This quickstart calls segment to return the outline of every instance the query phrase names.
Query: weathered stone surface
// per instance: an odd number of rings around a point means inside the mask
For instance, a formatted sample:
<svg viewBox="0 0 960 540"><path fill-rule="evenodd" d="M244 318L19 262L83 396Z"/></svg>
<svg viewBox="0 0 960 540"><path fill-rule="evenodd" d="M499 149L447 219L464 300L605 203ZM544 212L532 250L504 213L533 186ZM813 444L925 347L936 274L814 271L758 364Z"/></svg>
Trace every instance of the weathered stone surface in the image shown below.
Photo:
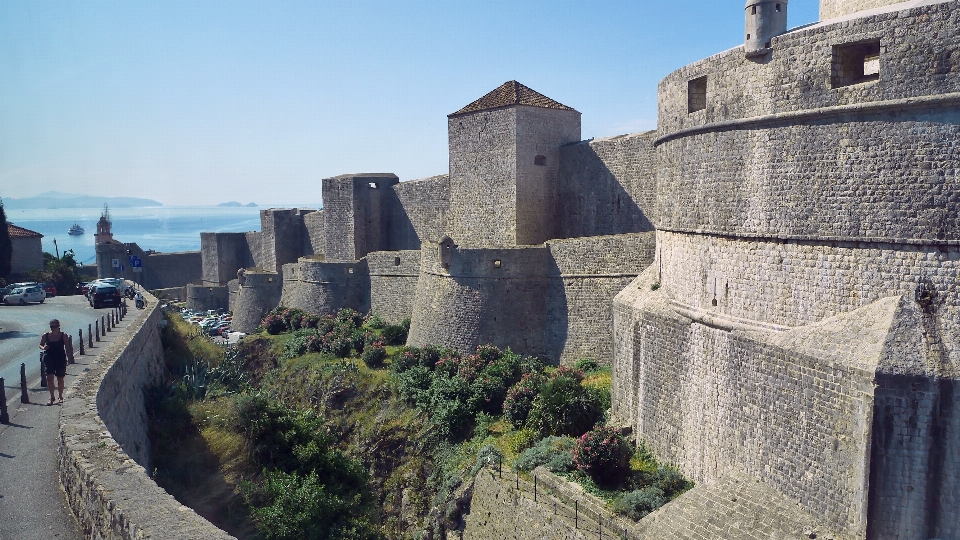
<svg viewBox="0 0 960 540"><path fill-rule="evenodd" d="M147 293L148 309L127 313L133 320L107 347L90 370L66 392L60 420L59 451L59 474L66 498L86 536L93 539L121 539L170 538L203 540L232 538L180 503L153 482L147 473L149 467L149 444L143 389L163 380L163 353L159 335L159 322L162 316L157 300Z"/></svg>

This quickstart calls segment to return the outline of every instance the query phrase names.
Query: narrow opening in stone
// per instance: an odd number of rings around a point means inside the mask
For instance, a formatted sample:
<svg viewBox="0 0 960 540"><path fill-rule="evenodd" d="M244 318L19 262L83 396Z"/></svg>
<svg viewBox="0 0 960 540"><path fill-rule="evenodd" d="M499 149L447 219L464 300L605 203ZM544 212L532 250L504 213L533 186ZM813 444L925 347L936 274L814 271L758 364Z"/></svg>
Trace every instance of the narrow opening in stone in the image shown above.
<svg viewBox="0 0 960 540"><path fill-rule="evenodd" d="M688 81L688 113L692 113L706 108L707 86L707 77L705 76Z"/></svg>
<svg viewBox="0 0 960 540"><path fill-rule="evenodd" d="M401 262L401 261L400 257L395 257L394 260L394 266L400 266Z"/></svg>
<svg viewBox="0 0 960 540"><path fill-rule="evenodd" d="M779 3L775 5L775 8L776 12L780 12L781 10L781 6Z"/></svg>
<svg viewBox="0 0 960 540"><path fill-rule="evenodd" d="M494 260L493 263L494 268L500 268L501 266L501 260L497 259L498 260Z"/></svg>
<svg viewBox="0 0 960 540"><path fill-rule="evenodd" d="M833 46L831 81L833 88L837 88L879 80L880 76L880 61L881 45L879 40Z"/></svg>
<svg viewBox="0 0 960 540"><path fill-rule="evenodd" d="M354 271L353 267L348 267L347 269L347 273L350 274L354 273Z"/></svg>
<svg viewBox="0 0 960 540"><path fill-rule="evenodd" d="M751 10L751 14L754 15L757 13L757 9L756 6L752 6Z"/></svg>
<svg viewBox="0 0 960 540"><path fill-rule="evenodd" d="M368 184L370 188L375 189L379 188L378 187L378 186L375 182L371 182Z"/></svg>
<svg viewBox="0 0 960 540"><path fill-rule="evenodd" d="M534 164L537 166L546 166L546 157L542 155L537 155L534 160Z"/></svg>

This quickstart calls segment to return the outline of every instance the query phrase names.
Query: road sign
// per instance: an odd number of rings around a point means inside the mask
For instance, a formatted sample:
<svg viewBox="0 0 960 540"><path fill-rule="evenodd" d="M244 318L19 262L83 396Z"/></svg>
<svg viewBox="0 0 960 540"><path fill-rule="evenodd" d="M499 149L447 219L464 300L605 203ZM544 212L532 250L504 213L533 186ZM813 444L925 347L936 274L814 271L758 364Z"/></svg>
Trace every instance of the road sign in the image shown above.
<svg viewBox="0 0 960 540"><path fill-rule="evenodd" d="M132 270L136 273L142 272L142 267L138 266L134 266Z"/></svg>
<svg viewBox="0 0 960 540"><path fill-rule="evenodd" d="M134 269L134 271L139 271L138 269L142 267L142 260L137 257L132 257L131 264L131 265Z"/></svg>
<svg viewBox="0 0 960 540"><path fill-rule="evenodd" d="M120 268L120 263L119 259L112 259L112 267L116 269Z"/></svg>

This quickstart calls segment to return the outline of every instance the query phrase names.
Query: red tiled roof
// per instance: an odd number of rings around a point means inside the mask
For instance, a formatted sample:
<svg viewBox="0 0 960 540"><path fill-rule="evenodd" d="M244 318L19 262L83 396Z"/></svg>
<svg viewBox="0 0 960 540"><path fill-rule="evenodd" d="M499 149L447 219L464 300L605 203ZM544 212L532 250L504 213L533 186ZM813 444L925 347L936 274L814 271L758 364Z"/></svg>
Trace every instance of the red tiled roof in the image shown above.
<svg viewBox="0 0 960 540"><path fill-rule="evenodd" d="M7 223L8 233L11 238L18 237L42 237L43 235L34 231L29 230L15 225L11 223Z"/></svg>
<svg viewBox="0 0 960 540"><path fill-rule="evenodd" d="M527 87L516 81L509 81L449 116L453 117L478 111L505 107L513 105L524 105L573 111L574 109L551 99Z"/></svg>

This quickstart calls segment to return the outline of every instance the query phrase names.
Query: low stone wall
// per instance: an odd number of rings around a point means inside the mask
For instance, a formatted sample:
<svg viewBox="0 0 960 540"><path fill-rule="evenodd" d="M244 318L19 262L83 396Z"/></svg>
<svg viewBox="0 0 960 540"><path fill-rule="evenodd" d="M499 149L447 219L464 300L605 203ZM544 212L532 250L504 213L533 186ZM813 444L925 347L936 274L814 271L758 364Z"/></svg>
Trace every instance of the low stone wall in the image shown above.
<svg viewBox="0 0 960 540"><path fill-rule="evenodd" d="M186 292L186 286L181 287L177 287L156 289L149 291L154 295L158 297L166 297L172 300L186 300L187 297Z"/></svg>
<svg viewBox="0 0 960 540"><path fill-rule="evenodd" d="M162 316L156 298L147 294L148 308L142 311L131 310L127 315L132 321L102 352L86 373L67 391L60 418L58 447L60 480L69 505L87 538L98 539L168 538L187 539L227 539L231 537L177 501L152 481L149 475L149 441L143 389L163 379L163 354L159 331Z"/></svg>

